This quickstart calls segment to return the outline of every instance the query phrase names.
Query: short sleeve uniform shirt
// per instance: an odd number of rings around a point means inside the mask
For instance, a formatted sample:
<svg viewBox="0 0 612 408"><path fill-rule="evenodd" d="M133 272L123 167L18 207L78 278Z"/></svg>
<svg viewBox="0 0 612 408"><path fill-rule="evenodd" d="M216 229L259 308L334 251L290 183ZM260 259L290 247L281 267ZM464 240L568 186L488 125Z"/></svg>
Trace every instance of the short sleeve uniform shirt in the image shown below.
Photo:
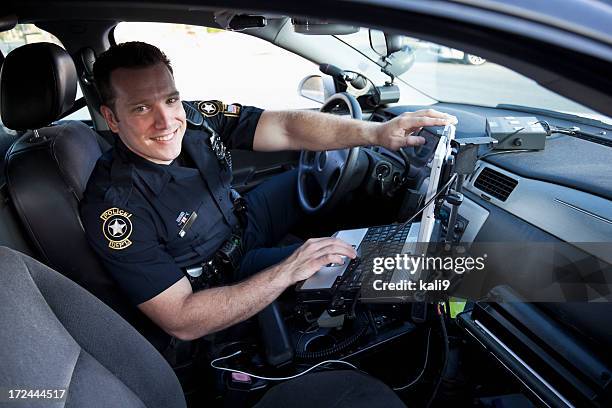
<svg viewBox="0 0 612 408"><path fill-rule="evenodd" d="M152 163L130 151L117 137L115 147L99 159L88 183L80 209L83 223L89 241L107 269L132 302L137 305L154 297L184 277L182 268L211 258L220 245L231 235L232 229L238 222L233 213L230 195L231 170L223 166L211 149L209 141L210 133L189 125L183 139L181 156L170 165ZM226 105L219 101L183 102L188 114L200 115L212 129L216 131L228 149L252 149L255 130L262 110L258 108L238 105ZM194 218L183 235L180 231L190 217Z"/></svg>

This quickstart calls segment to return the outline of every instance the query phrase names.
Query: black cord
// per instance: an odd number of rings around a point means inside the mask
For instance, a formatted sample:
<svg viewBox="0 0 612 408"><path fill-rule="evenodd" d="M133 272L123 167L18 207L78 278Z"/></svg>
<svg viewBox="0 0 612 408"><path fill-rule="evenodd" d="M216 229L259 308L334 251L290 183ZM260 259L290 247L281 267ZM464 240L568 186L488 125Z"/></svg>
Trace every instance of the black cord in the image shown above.
<svg viewBox="0 0 612 408"><path fill-rule="evenodd" d="M513 136L519 133L524 130L525 130L525 127L522 127L513 132L508 134L505 136L500 140L498 140L498 144L501 144L506 140L512 136Z"/></svg>
<svg viewBox="0 0 612 408"><path fill-rule="evenodd" d="M296 358L302 360L315 360L324 359L340 352L348 348L354 344L364 335L365 335L368 329L368 325L367 324L357 332L338 343L334 345L323 350L310 352L306 351L297 351L295 354Z"/></svg>
<svg viewBox="0 0 612 408"><path fill-rule="evenodd" d="M444 313L442 311L439 315L440 324L444 343L444 351L445 353L444 358L444 362L439 376L435 386L432 394L426 405L426 408L429 408L435 399L439 389L445 371L448 363L449 355L449 341L445 321Z"/></svg>
<svg viewBox="0 0 612 408"><path fill-rule="evenodd" d="M402 177L402 184L399 186L403 186L408 176L410 168L410 159L408 155L403 149L404 148L399 148L399 152L402 157L404 161L404 171L401 177Z"/></svg>
<svg viewBox="0 0 612 408"><path fill-rule="evenodd" d="M478 158L480 160L484 159L488 157L493 156L504 154L513 153L532 152L538 150L521 149L518 149L514 150L500 150L491 152L483 155Z"/></svg>
<svg viewBox="0 0 612 408"><path fill-rule="evenodd" d="M352 73L366 79L372 86L372 87L376 93L377 99L376 103L374 107L375 108L379 106L381 99L381 93L377 86L374 83L374 82L364 75L354 71L346 70L343 72ZM363 94L367 96L368 93Z"/></svg>
<svg viewBox="0 0 612 408"><path fill-rule="evenodd" d="M398 224L398 228L397 228L384 238L385 239L378 242L378 246L376 250L379 251L383 243L384 243L390 240L401 230L408 224L410 223L419 215L434 201L444 192L445 192L450 185L456 180L457 174L455 173L436 194L432 197L411 217L407 220L402 223Z"/></svg>
<svg viewBox="0 0 612 408"><path fill-rule="evenodd" d="M427 367L429 352L430 343L431 327L428 330L426 346L426 351L424 360L423 367L421 371L415 379L409 383L403 386L393 388L394 391L402 391L412 386L418 382L423 375Z"/></svg>
<svg viewBox="0 0 612 408"><path fill-rule="evenodd" d="M371 310L368 308L367 312L367 316L370 324L372 328L375 337L379 336L378 335L378 330L376 326L376 323L373 317Z"/></svg>

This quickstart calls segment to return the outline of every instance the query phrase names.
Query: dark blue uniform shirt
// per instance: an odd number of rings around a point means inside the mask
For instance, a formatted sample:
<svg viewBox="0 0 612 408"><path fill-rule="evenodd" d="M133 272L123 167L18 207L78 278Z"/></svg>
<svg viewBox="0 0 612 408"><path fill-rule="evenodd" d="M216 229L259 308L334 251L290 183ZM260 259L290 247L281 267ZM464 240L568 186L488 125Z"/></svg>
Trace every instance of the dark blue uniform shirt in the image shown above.
<svg viewBox="0 0 612 408"><path fill-rule="evenodd" d="M170 165L156 164L133 153L118 138L115 147L98 160L87 186L81 206L81 216L88 239L108 270L133 303L139 304L154 297L181 279L184 275L181 268L209 259L219 247L231 234L232 229L238 222L234 215L230 193L231 171L220 163L210 146L209 140L210 134L198 127L189 126L183 138L181 156ZM188 102L199 110L207 124L216 131L227 148L252 150L254 134L262 109L237 105L225 105L219 101ZM180 231L195 212L197 216L183 236Z"/></svg>

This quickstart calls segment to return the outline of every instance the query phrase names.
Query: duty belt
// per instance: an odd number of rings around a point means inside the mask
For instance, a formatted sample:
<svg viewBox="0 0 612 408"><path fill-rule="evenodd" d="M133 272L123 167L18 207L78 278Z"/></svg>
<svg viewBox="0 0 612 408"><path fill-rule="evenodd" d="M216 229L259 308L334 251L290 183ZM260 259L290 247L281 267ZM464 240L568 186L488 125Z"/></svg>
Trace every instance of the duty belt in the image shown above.
<svg viewBox="0 0 612 408"><path fill-rule="evenodd" d="M230 238L223 243L210 260L194 265L185 268L185 272L191 284L194 291L221 285L229 282L232 278L233 272L238 269L243 255L242 240L240 235L233 234Z"/></svg>
<svg viewBox="0 0 612 408"><path fill-rule="evenodd" d="M185 272L191 284L193 290L196 291L228 283L233 277L234 272L238 269L244 255L244 250L242 240L242 235L247 223L247 209L246 200L236 191L231 189L231 196L234 206L234 212L240 224L234 228L231 237L221 244L210 260L199 263L185 268Z"/></svg>

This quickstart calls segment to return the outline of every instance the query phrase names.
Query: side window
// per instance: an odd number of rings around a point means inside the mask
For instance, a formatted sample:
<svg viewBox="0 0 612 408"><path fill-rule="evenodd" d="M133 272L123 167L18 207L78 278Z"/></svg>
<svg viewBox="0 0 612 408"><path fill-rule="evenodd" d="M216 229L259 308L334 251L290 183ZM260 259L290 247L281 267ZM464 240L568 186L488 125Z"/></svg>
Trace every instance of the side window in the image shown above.
<svg viewBox="0 0 612 408"><path fill-rule="evenodd" d="M251 105L266 109L286 109L319 108L320 104L301 97L297 91L299 83L305 76L319 73L317 65L299 56L258 38L245 34L197 26L178 24L121 22L115 29L113 35L116 43L131 41L143 41L159 47L168 57L172 63L176 84L183 100L198 100L217 99L229 103L240 103L244 105Z"/></svg>

